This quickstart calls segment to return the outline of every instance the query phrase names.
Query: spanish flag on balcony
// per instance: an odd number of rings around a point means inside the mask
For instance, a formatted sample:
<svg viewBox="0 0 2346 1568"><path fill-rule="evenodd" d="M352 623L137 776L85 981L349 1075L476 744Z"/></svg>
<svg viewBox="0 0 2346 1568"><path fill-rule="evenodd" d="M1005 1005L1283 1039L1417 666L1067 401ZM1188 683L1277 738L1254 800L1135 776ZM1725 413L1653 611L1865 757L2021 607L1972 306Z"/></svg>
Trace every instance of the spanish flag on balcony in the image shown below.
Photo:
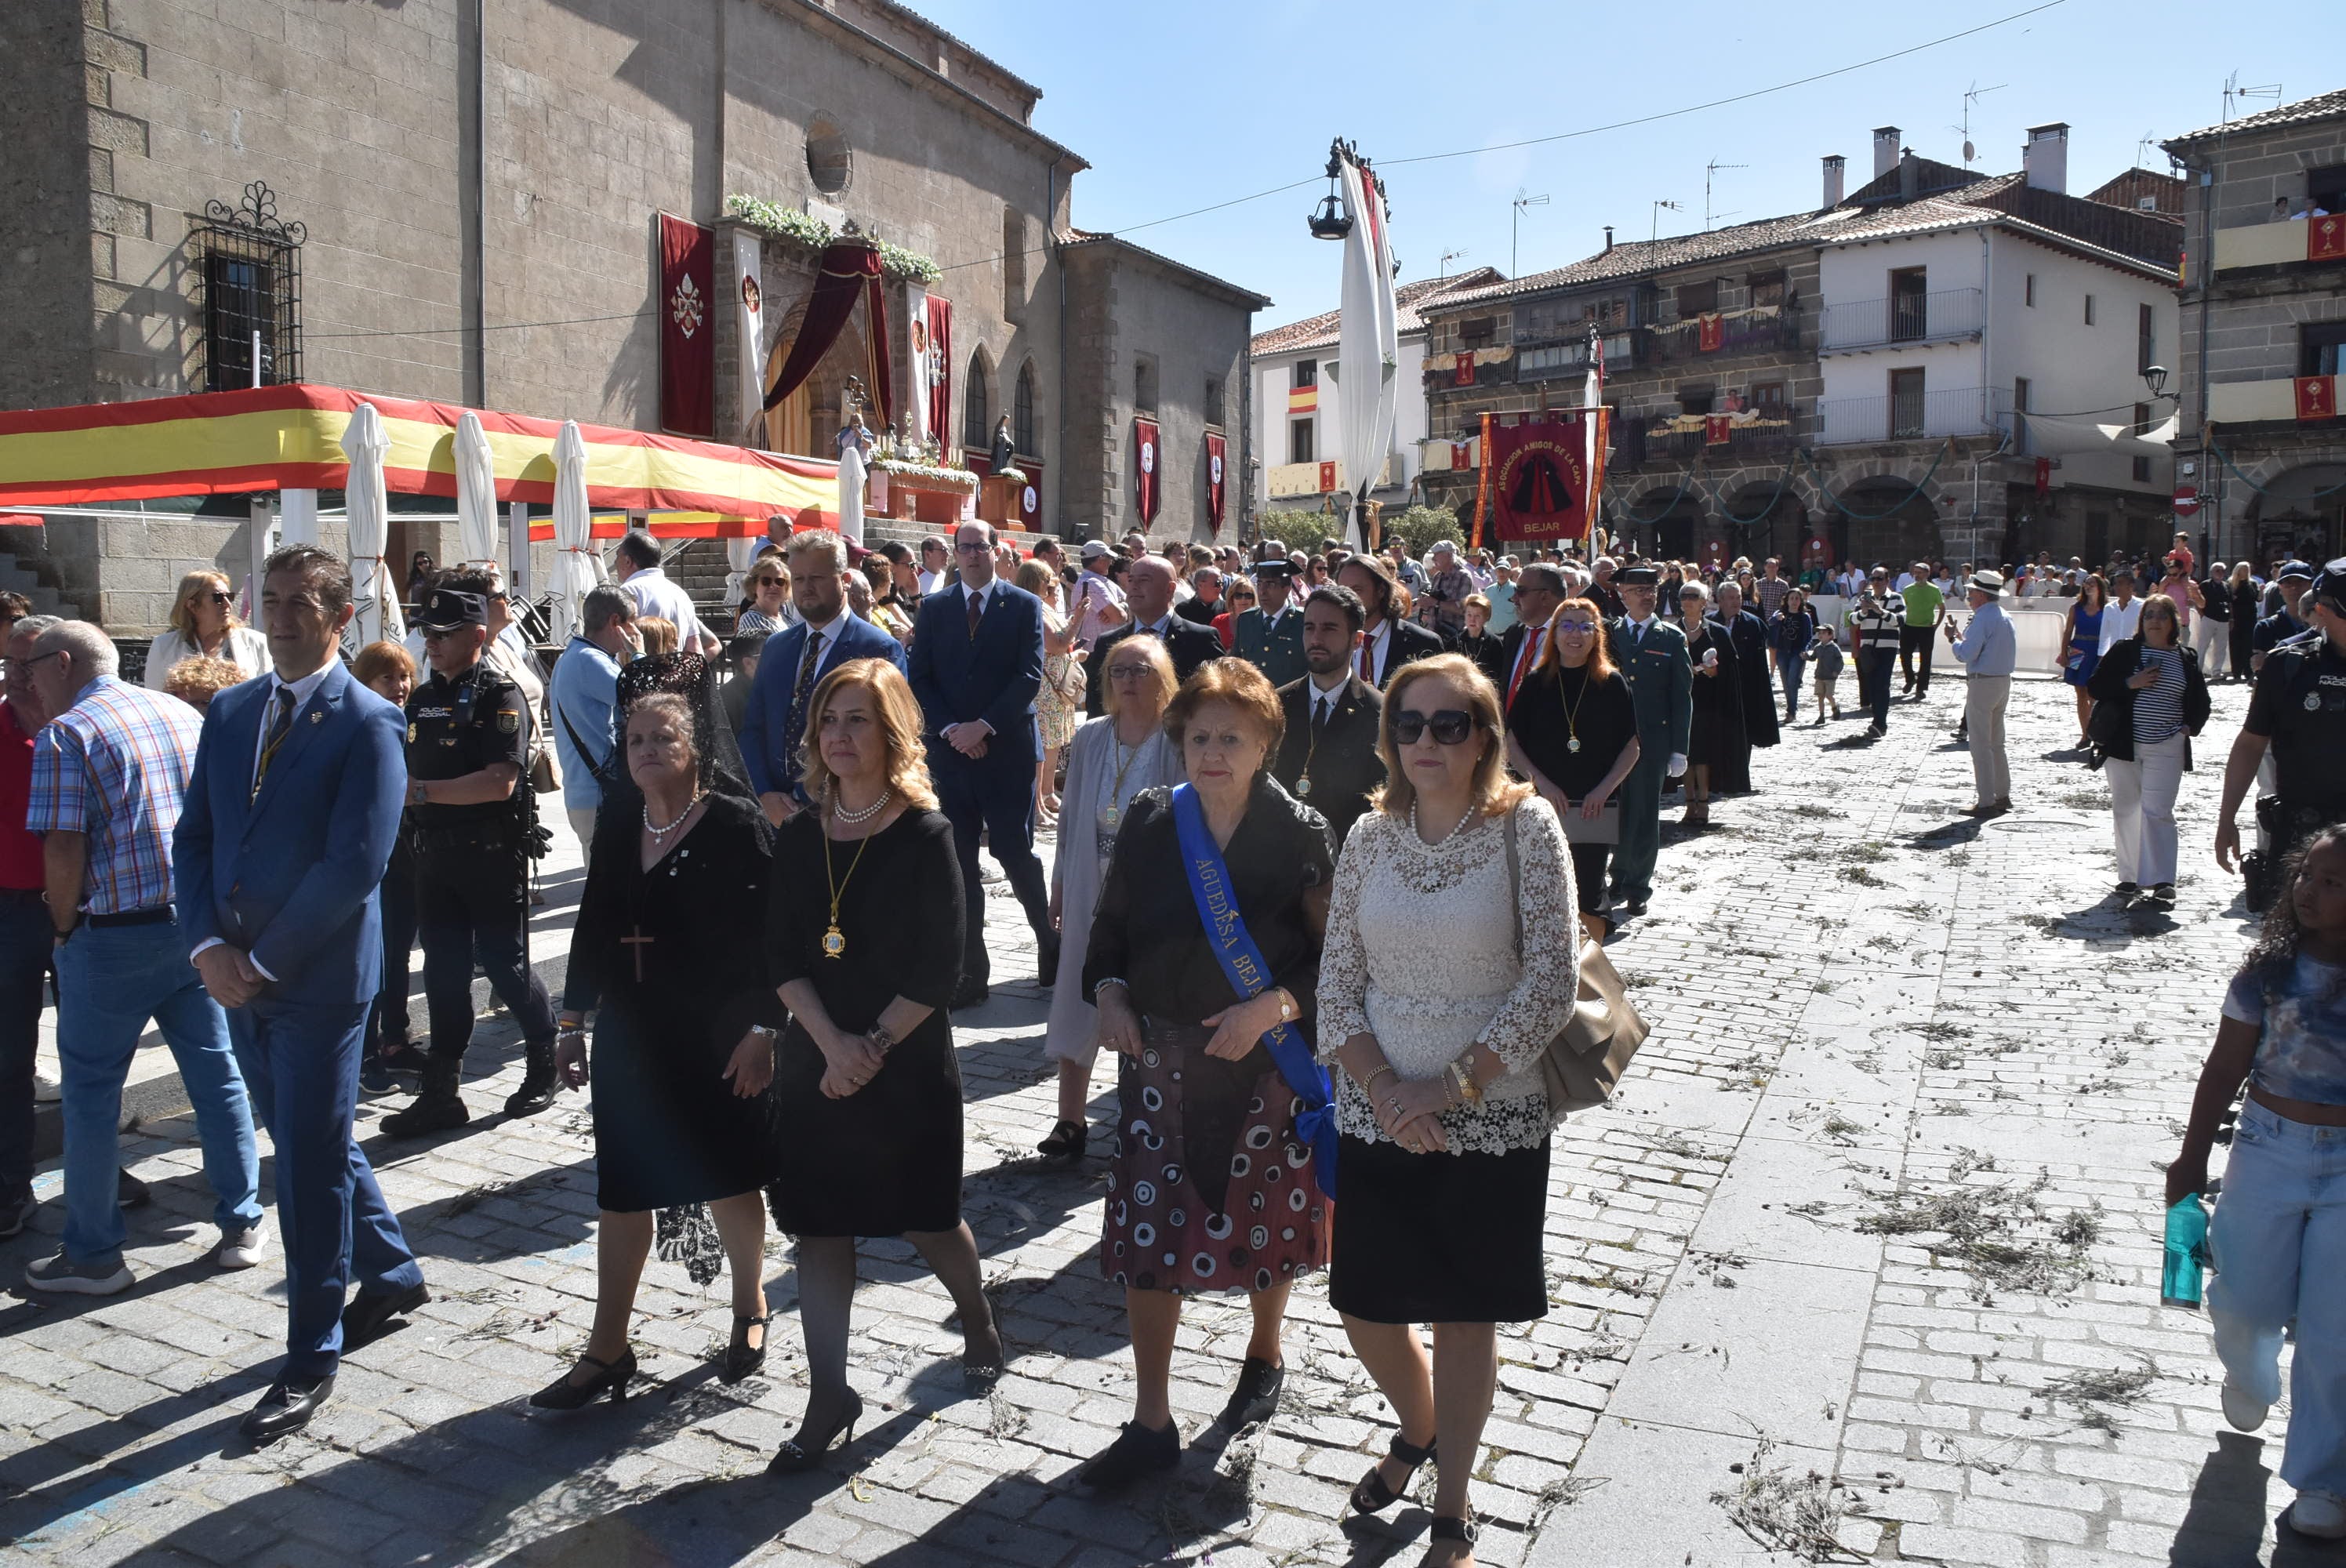
<svg viewBox="0 0 2346 1568"><path fill-rule="evenodd" d="M1289 395L1288 411L1290 414L1312 412L1317 410L1317 385L1291 388Z"/></svg>

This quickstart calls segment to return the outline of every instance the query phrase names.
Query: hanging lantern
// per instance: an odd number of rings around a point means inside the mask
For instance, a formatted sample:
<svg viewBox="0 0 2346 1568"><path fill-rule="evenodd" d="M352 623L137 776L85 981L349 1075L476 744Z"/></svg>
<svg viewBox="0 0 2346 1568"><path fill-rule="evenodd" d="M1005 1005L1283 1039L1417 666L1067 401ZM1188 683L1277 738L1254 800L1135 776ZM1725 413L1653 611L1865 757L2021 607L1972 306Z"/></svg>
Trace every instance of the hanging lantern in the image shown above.
<svg viewBox="0 0 2346 1568"><path fill-rule="evenodd" d="M1326 240L1341 241L1349 236L1353 225L1353 219L1344 211L1340 185L1341 174L1341 142L1332 141L1325 172L1329 182L1329 191L1317 211L1308 218L1308 226L1314 238Z"/></svg>

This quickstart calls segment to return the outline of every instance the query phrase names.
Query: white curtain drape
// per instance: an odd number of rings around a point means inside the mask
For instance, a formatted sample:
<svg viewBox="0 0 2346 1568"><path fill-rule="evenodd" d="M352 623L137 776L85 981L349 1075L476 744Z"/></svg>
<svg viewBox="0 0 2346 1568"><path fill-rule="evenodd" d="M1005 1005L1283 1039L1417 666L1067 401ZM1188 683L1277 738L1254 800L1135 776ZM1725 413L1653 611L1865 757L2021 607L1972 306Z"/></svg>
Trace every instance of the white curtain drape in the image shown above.
<svg viewBox="0 0 2346 1568"><path fill-rule="evenodd" d="M341 443L351 465L345 486L349 551L358 612L352 622L352 636L358 647L378 640L400 641L405 635L397 580L382 557L388 540L388 503L384 463L391 443L379 412L371 402L358 403Z"/></svg>
<svg viewBox="0 0 2346 1568"><path fill-rule="evenodd" d="M286 489L280 493L279 539L280 546L300 544L317 545L320 538L318 492L314 489Z"/></svg>
<svg viewBox="0 0 2346 1568"><path fill-rule="evenodd" d="M582 598L600 581L600 557L592 542L586 473L586 452L581 433L575 420L562 425L555 447L556 474L553 510L556 552L553 574L551 616L553 641L565 646L580 625Z"/></svg>

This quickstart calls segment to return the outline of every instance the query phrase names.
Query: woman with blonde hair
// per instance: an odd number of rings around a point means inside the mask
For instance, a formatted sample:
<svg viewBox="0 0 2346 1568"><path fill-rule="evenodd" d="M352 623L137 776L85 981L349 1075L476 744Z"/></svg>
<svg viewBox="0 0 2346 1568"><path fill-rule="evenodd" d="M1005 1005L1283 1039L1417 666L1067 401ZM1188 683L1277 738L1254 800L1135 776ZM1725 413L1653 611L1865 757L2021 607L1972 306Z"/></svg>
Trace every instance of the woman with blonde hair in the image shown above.
<svg viewBox="0 0 2346 1568"><path fill-rule="evenodd" d="M1380 745L1389 778L1372 809L1350 831L1336 874L1320 979L1320 1057L1336 1066L1341 1201L1336 1206L1330 1295L1359 1357L1400 1420L1388 1456L1353 1491L1353 1507L1369 1513L1391 1505L1426 1460L1439 1463L1428 1564L1470 1563L1474 1532L1467 1490L1496 1389L1495 1324L1542 1318L1549 1303L1542 1264L1551 1117L1539 1058L1576 1003L1579 944L1565 836L1549 802L1505 775L1505 740L1496 687L1464 657L1445 654L1405 667L1385 696ZM1432 1325L1431 1365L1415 1325Z"/></svg>
<svg viewBox="0 0 2346 1568"><path fill-rule="evenodd" d="M1081 983L1093 917L1121 821L1141 792L1179 783L1184 779L1179 752L1163 728L1163 714L1178 687L1169 654L1160 638L1145 631L1116 641L1100 670L1106 712L1077 728L1068 753L1065 809L1053 868L1049 918L1063 937L1045 1043L1046 1054L1057 1062L1058 1120L1038 1151L1047 1165L1070 1166L1082 1159L1087 1139L1086 1109L1093 1065L1098 1054L1098 1016Z"/></svg>
<svg viewBox="0 0 2346 1568"><path fill-rule="evenodd" d="M268 672L272 663L264 635L242 624L234 613L230 579L220 571L200 568L187 573L179 583L166 631L156 637L148 651L143 684L150 689L167 690L169 675L179 662L198 656L221 659L240 668L243 679Z"/></svg>
<svg viewBox="0 0 2346 1568"><path fill-rule="evenodd" d="M1016 586L1035 595L1043 605L1045 656L1043 676L1035 708L1041 749L1035 798L1041 819L1046 823L1056 820L1062 800L1055 789L1061 753L1073 742L1086 707L1086 675L1081 664L1086 655L1074 647L1073 626L1061 609L1060 580L1046 563L1031 557L1017 566L1014 580Z"/></svg>
<svg viewBox="0 0 2346 1568"><path fill-rule="evenodd" d="M946 1006L961 974L964 909L958 859L925 765L922 714L904 678L887 659L865 658L839 665L814 687L801 759L801 784L811 803L777 830L766 931L768 970L790 1016L777 1054L776 1091L783 1159L769 1194L778 1226L796 1238L801 1318L811 1381L800 1431L782 1444L769 1468L788 1472L813 1468L843 1431L850 1441L863 1404L846 1379L858 1237L903 1236L925 1259L952 1296L963 1326L964 1386L989 1390L1004 1371L1004 1347L985 1297L974 1237L961 1215L962 1093Z"/></svg>
<svg viewBox="0 0 2346 1568"><path fill-rule="evenodd" d="M635 623L641 644L639 657L654 657L677 651L679 634L675 623L662 616L641 616Z"/></svg>

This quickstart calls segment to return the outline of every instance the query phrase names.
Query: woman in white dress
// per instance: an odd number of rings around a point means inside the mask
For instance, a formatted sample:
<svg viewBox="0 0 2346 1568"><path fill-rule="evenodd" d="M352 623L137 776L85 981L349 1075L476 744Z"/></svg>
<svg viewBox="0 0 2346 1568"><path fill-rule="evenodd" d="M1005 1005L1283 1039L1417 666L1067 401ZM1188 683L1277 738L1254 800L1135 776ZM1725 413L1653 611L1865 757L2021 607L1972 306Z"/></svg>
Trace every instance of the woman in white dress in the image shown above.
<svg viewBox="0 0 2346 1568"><path fill-rule="evenodd" d="M1058 1121L1038 1149L1046 1165L1074 1166L1086 1152L1090 1078L1098 1052L1097 1012L1081 983L1095 910L1124 814L1139 792L1185 781L1180 754L1163 729L1163 713L1178 687L1168 651L1154 635L1141 635L1119 640L1098 676L1105 680L1104 715L1077 728L1069 749L1050 901L1051 920L1062 934L1060 959L1046 1032L1046 1053L1058 1064Z"/></svg>
<svg viewBox="0 0 2346 1568"><path fill-rule="evenodd" d="M1506 776L1499 697L1490 680L1464 656L1443 655L1407 666L1386 694L1380 743L1389 779L1373 809L1351 830L1335 874L1320 979L1319 1055L1335 1067L1341 1201L1334 1207L1330 1295L1359 1357L1400 1420L1388 1456L1353 1491L1353 1507L1372 1513L1395 1502L1419 1465L1440 1455L1428 1565L1471 1563L1474 1531L1467 1490L1496 1389L1495 1324L1541 1318L1548 1306L1542 1258L1551 1122L1539 1058L1575 1005L1580 936L1566 839L1551 805ZM1414 1325L1433 1325L1432 1364Z"/></svg>
<svg viewBox="0 0 2346 1568"><path fill-rule="evenodd" d="M173 666L196 656L216 657L236 665L249 679L268 670L272 663L264 635L241 624L232 611L233 597L228 575L213 569L196 569L182 577L166 630L150 646L143 682L149 689L163 690Z"/></svg>

